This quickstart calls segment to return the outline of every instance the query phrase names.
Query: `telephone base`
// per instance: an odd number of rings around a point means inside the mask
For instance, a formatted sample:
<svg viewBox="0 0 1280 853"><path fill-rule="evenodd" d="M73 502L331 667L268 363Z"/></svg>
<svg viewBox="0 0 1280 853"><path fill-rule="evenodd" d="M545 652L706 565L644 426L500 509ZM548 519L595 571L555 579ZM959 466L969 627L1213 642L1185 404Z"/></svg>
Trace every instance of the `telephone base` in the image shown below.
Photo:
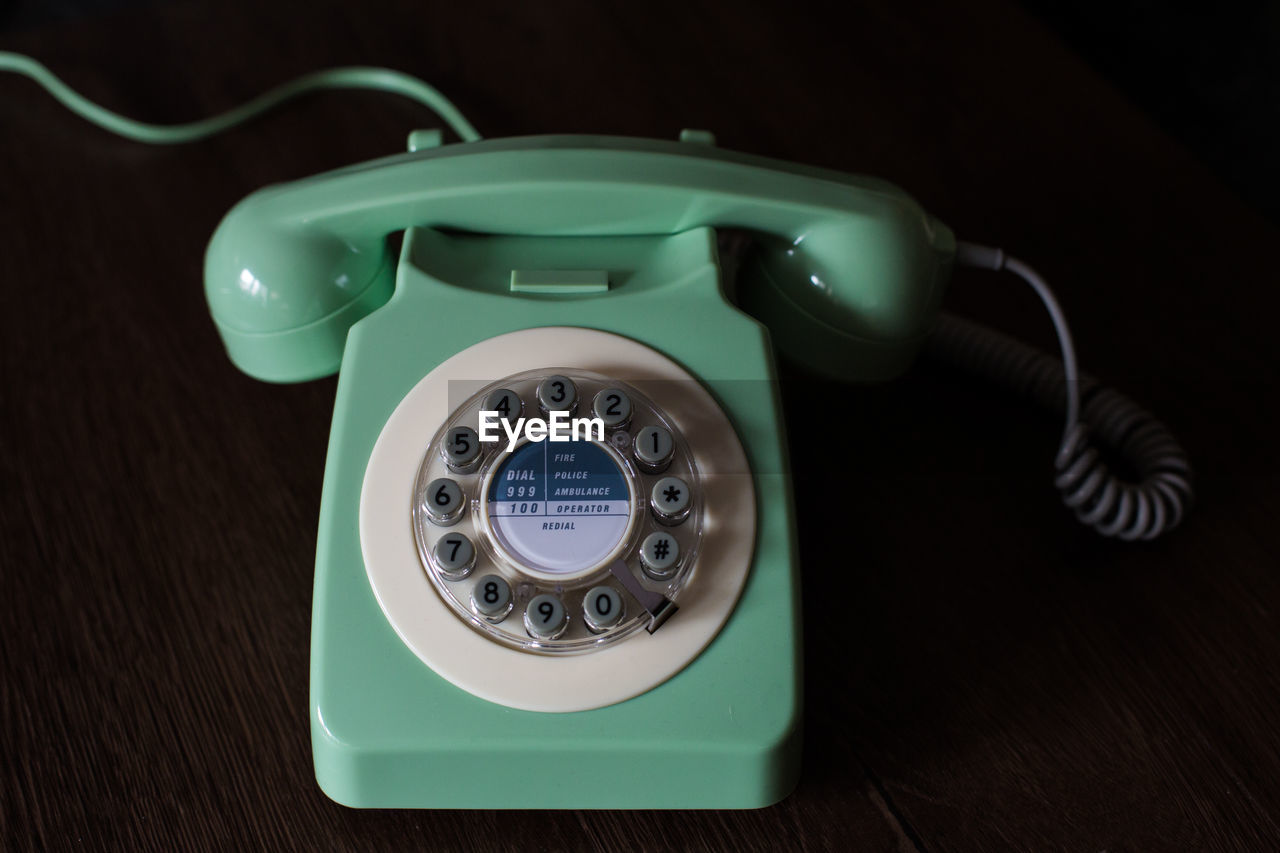
<svg viewBox="0 0 1280 853"><path fill-rule="evenodd" d="M794 525L777 389L767 334L762 326L730 305L721 292L713 231L698 229L669 237L553 238L450 236L419 227L406 234L393 299L352 328L343 358L321 508L313 621L311 718L316 778L330 798L353 807L458 808L747 808L767 806L786 796L798 779L801 715L799 610ZM698 377L731 421L745 450L757 499L754 553L741 597L720 633L685 669L642 695L592 710L558 713L519 710L475 697L432 670L402 640L383 613L366 574L357 524L365 467L387 419L428 370L483 340L541 326L574 326L618 334L658 351ZM511 293L511 270L573 270L607 270L608 291ZM645 643L672 629L686 614L683 607L657 635L639 633L624 642ZM560 366L599 370L599 363ZM405 524L409 523L410 495L405 495ZM436 427L424 424L424 444Z"/></svg>

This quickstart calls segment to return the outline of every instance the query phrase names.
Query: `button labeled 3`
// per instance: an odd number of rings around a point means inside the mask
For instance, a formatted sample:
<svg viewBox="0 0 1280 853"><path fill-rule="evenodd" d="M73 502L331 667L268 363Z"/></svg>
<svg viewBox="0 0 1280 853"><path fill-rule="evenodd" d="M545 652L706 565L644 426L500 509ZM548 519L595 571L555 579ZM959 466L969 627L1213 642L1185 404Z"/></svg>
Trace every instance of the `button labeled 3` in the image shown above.
<svg viewBox="0 0 1280 853"><path fill-rule="evenodd" d="M564 375L552 375L547 377L538 384L536 394L540 410L545 415L552 411L568 411L571 415L576 412L577 404L577 388L573 381Z"/></svg>

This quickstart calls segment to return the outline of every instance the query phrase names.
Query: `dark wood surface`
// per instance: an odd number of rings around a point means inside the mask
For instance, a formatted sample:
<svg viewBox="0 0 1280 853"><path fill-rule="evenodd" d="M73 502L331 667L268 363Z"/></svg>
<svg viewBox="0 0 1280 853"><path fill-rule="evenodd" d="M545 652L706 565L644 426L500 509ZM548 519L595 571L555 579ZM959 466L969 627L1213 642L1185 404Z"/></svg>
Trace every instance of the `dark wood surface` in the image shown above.
<svg viewBox="0 0 1280 853"><path fill-rule="evenodd" d="M926 362L895 384L851 391L843 443L796 439L793 452L806 590L806 743L802 783L780 806L752 812L557 813L353 811L330 803L313 783L307 721L308 633L316 521L334 380L276 388L241 376L224 357L202 299L203 247L222 213L253 188L399 150L409 128L432 124L415 105L382 94L319 94L202 145L157 149L114 138L81 122L23 79L0 76L0 271L0 796L6 849L407 849L1264 850L1280 846L1280 531L1277 483L1277 233L1029 18L1001 0L954 4L871 0L836 21L789 3L757 9L699 2L639 6L376 3L248 4L190 3L0 36L0 48L32 53L90 98L139 119L176 122L223 109L299 73L340 63L384 64L420 75L449 93L484 133L597 132L673 137L683 126L713 128L723 146L890 178L967 238L1001 244L1038 267L1059 287L1085 365L1165 417L1197 463L1199 502L1184 529L1154 545L1111 544L1074 525L1048 483L1057 422L1026 405ZM1033 298L1011 277L961 272L951 285L950 307L1049 346L1050 328ZM789 417L809 415L820 385L787 375ZM833 508L823 492L840 487L849 503Z"/></svg>

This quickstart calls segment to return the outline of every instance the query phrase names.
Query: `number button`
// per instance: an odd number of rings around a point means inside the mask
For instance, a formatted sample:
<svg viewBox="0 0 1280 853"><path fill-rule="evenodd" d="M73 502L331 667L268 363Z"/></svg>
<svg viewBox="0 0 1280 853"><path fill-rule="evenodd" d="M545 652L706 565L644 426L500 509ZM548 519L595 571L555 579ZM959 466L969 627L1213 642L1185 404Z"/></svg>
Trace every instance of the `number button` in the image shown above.
<svg viewBox="0 0 1280 853"><path fill-rule="evenodd" d="M442 526L451 526L461 518L465 510L465 499L462 489L456 481L448 478L437 478L429 483L422 498L422 504L432 522Z"/></svg>
<svg viewBox="0 0 1280 853"><path fill-rule="evenodd" d="M650 426L642 429L636 434L633 445L633 451L638 465L644 473L655 474L660 473L668 467L674 455L675 447L670 431L658 426Z"/></svg>
<svg viewBox="0 0 1280 853"><path fill-rule="evenodd" d="M660 531L649 534L643 541L639 553L642 570L651 578L657 580L667 580L674 576L679 566L680 550L678 541L669 533Z"/></svg>
<svg viewBox="0 0 1280 853"><path fill-rule="evenodd" d="M600 633L618 624L623 616L623 599L617 591L608 586L597 586L588 591L584 599L584 619L589 629L594 633Z"/></svg>
<svg viewBox="0 0 1280 853"><path fill-rule="evenodd" d="M471 593L472 609L488 621L495 624L503 621L512 609L512 598L510 586L500 575L490 574L478 579Z"/></svg>
<svg viewBox="0 0 1280 853"><path fill-rule="evenodd" d="M654 484L650 494L650 506L657 520L662 524L671 525L680 524L688 515L691 508L691 495L688 485L678 477L664 477Z"/></svg>
<svg viewBox="0 0 1280 853"><path fill-rule="evenodd" d="M513 424L523 415L523 401L514 391L507 389L498 389L488 394L483 405L483 410L497 412L501 420L508 421Z"/></svg>
<svg viewBox="0 0 1280 853"><path fill-rule="evenodd" d="M461 426L450 429L442 446L441 455L449 469L457 473L470 473L478 466L481 454L481 446L477 432L469 427Z"/></svg>
<svg viewBox="0 0 1280 853"><path fill-rule="evenodd" d="M432 550L433 561L442 576L449 580L462 580L470 574L475 564L476 551L469 538L459 533L450 533L438 540Z"/></svg>
<svg viewBox="0 0 1280 853"><path fill-rule="evenodd" d="M566 411L572 414L576 411L577 403L577 391L576 386L571 379L562 375L552 375L543 379L537 386L536 394L540 408L545 415L552 411Z"/></svg>
<svg viewBox="0 0 1280 853"><path fill-rule="evenodd" d="M593 400L593 412L595 416L601 419L607 429L617 429L625 427L631 419L632 407L630 399L622 390L615 388L606 388L598 393Z"/></svg>
<svg viewBox="0 0 1280 853"><path fill-rule="evenodd" d="M541 594L531 599L524 612L524 623L527 631L534 639L553 640L563 635L568 623L567 613L563 604L556 596L549 594Z"/></svg>

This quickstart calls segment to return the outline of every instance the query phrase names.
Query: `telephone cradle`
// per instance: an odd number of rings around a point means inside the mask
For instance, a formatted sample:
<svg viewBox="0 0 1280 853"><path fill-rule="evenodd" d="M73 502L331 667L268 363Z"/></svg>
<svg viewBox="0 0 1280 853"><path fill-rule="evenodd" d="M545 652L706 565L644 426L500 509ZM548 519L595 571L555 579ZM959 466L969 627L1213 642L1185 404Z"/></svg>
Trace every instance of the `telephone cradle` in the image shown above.
<svg viewBox="0 0 1280 853"><path fill-rule="evenodd" d="M232 361L255 378L288 383L340 372L322 496L313 611L310 710L316 779L334 801L361 807L502 808L737 808L766 806L786 796L798 779L802 712L801 632L795 531L774 350L825 376L881 380L903 371L932 326L957 245L950 231L888 183L720 150L694 134L681 142L583 136L513 138L427 148L258 191L231 210L212 239L206 259L206 294ZM732 301L721 278L715 228L736 228L752 238ZM530 423L572 416L586 420L584 432L540 440ZM498 441L481 441L482 411L497 427ZM387 237L403 231L398 263L393 263Z"/></svg>

